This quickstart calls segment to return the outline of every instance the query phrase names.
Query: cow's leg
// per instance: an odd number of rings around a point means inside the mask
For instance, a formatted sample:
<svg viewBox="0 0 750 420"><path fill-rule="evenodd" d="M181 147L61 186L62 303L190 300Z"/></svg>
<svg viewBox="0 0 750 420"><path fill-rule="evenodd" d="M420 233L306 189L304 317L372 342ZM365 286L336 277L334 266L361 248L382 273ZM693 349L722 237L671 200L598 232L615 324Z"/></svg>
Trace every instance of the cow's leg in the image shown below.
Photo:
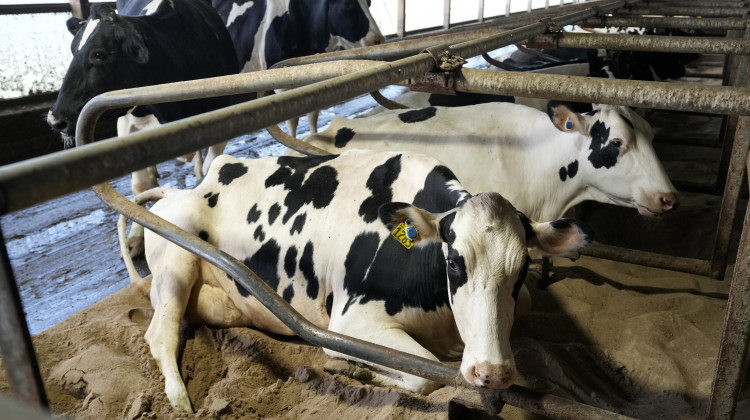
<svg viewBox="0 0 750 420"><path fill-rule="evenodd" d="M286 121L286 125L290 135L296 138L296 134L298 126L299 121L299 117L295 117Z"/></svg>
<svg viewBox="0 0 750 420"><path fill-rule="evenodd" d="M194 165L194 174L197 180L196 184L202 181L204 174L203 169L204 171L204 160L203 156L202 151L198 151L194 153L194 157L193 161Z"/></svg>
<svg viewBox="0 0 750 420"><path fill-rule="evenodd" d="M177 364L180 325L190 298L191 291L199 275L200 270L198 257L189 252L170 244L165 251L159 267L152 267L154 273L151 289L151 300L154 310L154 314L145 336L146 341L156 362L164 377L165 383L165 392L174 410L178 412L192 412L192 406Z"/></svg>
<svg viewBox="0 0 750 420"><path fill-rule="evenodd" d="M159 122L152 114L144 117L136 117L129 113L117 119L117 126L118 138L148 128L158 126ZM157 179L159 175L155 166L151 166L132 173L131 180L131 190L135 196L150 189L158 187L158 183ZM143 237L144 236L143 227L134 223L128 235L127 242L130 256L134 258L142 256L144 252Z"/></svg>
<svg viewBox="0 0 750 420"><path fill-rule="evenodd" d="M358 325L354 319L369 319L365 316L356 316L348 313L345 322L331 320L330 330L351 336L390 348L412 354L432 360L439 361L434 355L418 343L406 332L394 326L384 325L374 325L370 323L366 325ZM384 373L372 370L372 382L384 386L393 386L403 388L417 393L428 394L442 386L433 381L393 369L381 366L376 367ZM324 349L325 353L331 356L364 363L368 362L330 350Z"/></svg>
<svg viewBox="0 0 750 420"><path fill-rule="evenodd" d="M319 111L312 111L307 114L308 121L309 125L309 129L311 134L314 134L318 132L318 123Z"/></svg>
<svg viewBox="0 0 750 420"><path fill-rule="evenodd" d="M203 175L207 174L211 164L215 158L223 153L226 146L228 142L222 142L209 147L206 155L204 161L202 171Z"/></svg>

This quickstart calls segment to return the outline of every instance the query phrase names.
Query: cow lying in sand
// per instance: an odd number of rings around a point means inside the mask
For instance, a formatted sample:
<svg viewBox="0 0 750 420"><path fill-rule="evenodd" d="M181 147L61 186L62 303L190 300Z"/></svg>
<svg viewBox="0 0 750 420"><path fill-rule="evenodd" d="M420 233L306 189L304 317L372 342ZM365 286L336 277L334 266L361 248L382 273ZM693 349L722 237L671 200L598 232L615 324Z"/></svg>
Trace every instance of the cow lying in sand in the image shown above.
<svg viewBox="0 0 750 420"><path fill-rule="evenodd" d="M453 170L466 188L475 191L498 191L521 211L536 220L550 220L561 217L569 208L585 200L591 200L636 208L642 215L655 216L673 210L679 205L679 197L656 155L651 142L653 136L650 125L630 108L602 104L598 110L587 114L576 113L562 103L550 102L546 113L525 106L506 103L491 103L455 108L430 107L417 110L393 110L365 118L335 118L326 130L305 139L308 143L336 154L353 148L377 150L407 150L429 154L442 161Z"/></svg>
<svg viewBox="0 0 750 420"><path fill-rule="evenodd" d="M249 160L218 156L202 183L193 190L155 189L136 199L162 198L150 210L241 260L313 324L327 329L434 360L462 358L460 373L469 384L502 390L513 383L516 368L508 339L517 304L528 308L528 291L522 287L529 261L527 246L552 255L576 251L590 242L590 229L577 220L564 219L543 223L531 222L498 193L469 194L448 168L429 157L409 153L350 151L339 156L266 158ZM177 365L180 322L184 316L190 322L218 327L247 326L289 336L293 333L232 278L190 253L147 230L146 259L152 272L151 299L155 312L145 337L165 378L165 391L176 412L193 410ZM374 382L428 394L440 385L431 381L383 367L376 367ZM329 355L352 359L346 355L326 350ZM131 271L133 282L142 281Z"/></svg>

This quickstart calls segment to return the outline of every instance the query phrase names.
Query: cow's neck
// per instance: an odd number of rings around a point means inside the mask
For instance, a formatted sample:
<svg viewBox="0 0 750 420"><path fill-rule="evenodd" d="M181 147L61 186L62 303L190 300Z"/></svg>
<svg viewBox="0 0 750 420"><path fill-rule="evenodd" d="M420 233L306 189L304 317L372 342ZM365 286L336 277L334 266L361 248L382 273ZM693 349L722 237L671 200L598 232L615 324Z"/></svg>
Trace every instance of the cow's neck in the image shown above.
<svg viewBox="0 0 750 420"><path fill-rule="evenodd" d="M583 136L576 134L565 134L553 129L545 129L526 137L521 147L509 147L505 145L496 149L493 154L498 164L498 170L503 180L513 179L524 180L517 185L503 185L497 190L532 219L543 221L557 219L569 208L585 200L593 198L584 181L590 175L586 172L592 169L586 160L586 152L580 149L587 139ZM533 138L538 139L529 144L527 140Z"/></svg>

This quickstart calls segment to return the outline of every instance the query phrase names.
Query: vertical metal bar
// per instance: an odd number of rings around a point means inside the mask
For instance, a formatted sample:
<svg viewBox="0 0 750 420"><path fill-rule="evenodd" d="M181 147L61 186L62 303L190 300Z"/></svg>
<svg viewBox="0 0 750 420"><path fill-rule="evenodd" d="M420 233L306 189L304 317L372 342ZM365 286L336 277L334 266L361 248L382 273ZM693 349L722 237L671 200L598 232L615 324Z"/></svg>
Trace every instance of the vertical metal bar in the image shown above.
<svg viewBox="0 0 750 420"><path fill-rule="evenodd" d="M22 305L3 238L0 228L0 351L13 394L30 405L47 408L48 404L46 395L33 346L24 315Z"/></svg>
<svg viewBox="0 0 750 420"><path fill-rule="evenodd" d="M399 38L403 38L405 34L405 0L398 0L397 11L397 35Z"/></svg>
<svg viewBox="0 0 750 420"><path fill-rule="evenodd" d="M739 117L732 149L732 154L728 169L726 182L717 225L717 230L714 242L714 248L711 260L711 276L718 279L722 279L728 258L732 229L737 214L737 210L744 174L744 166L750 146L750 117L742 116Z"/></svg>
<svg viewBox="0 0 750 420"><path fill-rule="evenodd" d="M724 188L711 261L711 276L718 279L723 278L729 252L732 230L737 214L737 208L741 191L744 173L744 167L750 145L750 120L747 116L738 117L730 116L728 127L734 131L728 131L724 134L734 133L734 138L730 148L728 137L724 138L722 157L719 170L720 178L725 167L726 178L724 182ZM737 86L747 87L750 70L750 57L745 55L735 57L736 63L735 74L731 75ZM746 26L743 38L747 39L750 35L750 30ZM736 127L731 126L736 119Z"/></svg>
<svg viewBox="0 0 750 420"><path fill-rule="evenodd" d="M510 16L511 0L505 0L506 4L505 13L505 17L509 17Z"/></svg>
<svg viewBox="0 0 750 420"><path fill-rule="evenodd" d="M484 20L484 0L479 0L478 5L478 16L477 21L478 23L482 23Z"/></svg>
<svg viewBox="0 0 750 420"><path fill-rule="evenodd" d="M81 19L87 19L89 15L90 11L90 5L89 0L68 0L71 8L72 16Z"/></svg>
<svg viewBox="0 0 750 420"><path fill-rule="evenodd" d="M738 395L742 386L743 378L747 365L747 354L750 341L750 206L746 212L728 300L724 325L712 389L706 419L730 419L734 417ZM750 158L747 162L748 173L750 176Z"/></svg>
<svg viewBox="0 0 750 420"><path fill-rule="evenodd" d="M715 188L715 193L721 195L723 193L732 152L733 138L737 125L737 115L725 115L723 119L720 134L720 138L722 141L722 154L720 159ZM732 55L725 58L724 80L724 84L728 86L739 86L743 87L747 86L749 61L747 57L741 57ZM734 36L739 37L742 33L738 31L727 31L727 37ZM747 40L750 35L750 31L746 30L742 38Z"/></svg>
<svg viewBox="0 0 750 420"><path fill-rule="evenodd" d="M443 21L443 29L446 30L450 29L451 1L452 0L444 0Z"/></svg>
<svg viewBox="0 0 750 420"><path fill-rule="evenodd" d="M532 8L532 0L527 0L527 13L531 12Z"/></svg>

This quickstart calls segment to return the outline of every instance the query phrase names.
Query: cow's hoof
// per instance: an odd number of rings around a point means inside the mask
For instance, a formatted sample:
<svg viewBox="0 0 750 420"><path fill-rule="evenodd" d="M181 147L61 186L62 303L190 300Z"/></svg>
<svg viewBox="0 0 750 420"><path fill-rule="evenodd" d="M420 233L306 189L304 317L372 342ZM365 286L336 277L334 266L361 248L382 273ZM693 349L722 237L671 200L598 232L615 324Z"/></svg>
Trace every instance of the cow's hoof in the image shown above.
<svg viewBox="0 0 750 420"><path fill-rule="evenodd" d="M333 374L340 374L364 382L371 382L375 376L374 372L368 368L360 366L352 362L343 359L335 358L331 358L324 364L324 370Z"/></svg>
<svg viewBox="0 0 750 420"><path fill-rule="evenodd" d="M127 244L129 252L130 258L140 258L145 255L144 236L132 236L127 239Z"/></svg>

